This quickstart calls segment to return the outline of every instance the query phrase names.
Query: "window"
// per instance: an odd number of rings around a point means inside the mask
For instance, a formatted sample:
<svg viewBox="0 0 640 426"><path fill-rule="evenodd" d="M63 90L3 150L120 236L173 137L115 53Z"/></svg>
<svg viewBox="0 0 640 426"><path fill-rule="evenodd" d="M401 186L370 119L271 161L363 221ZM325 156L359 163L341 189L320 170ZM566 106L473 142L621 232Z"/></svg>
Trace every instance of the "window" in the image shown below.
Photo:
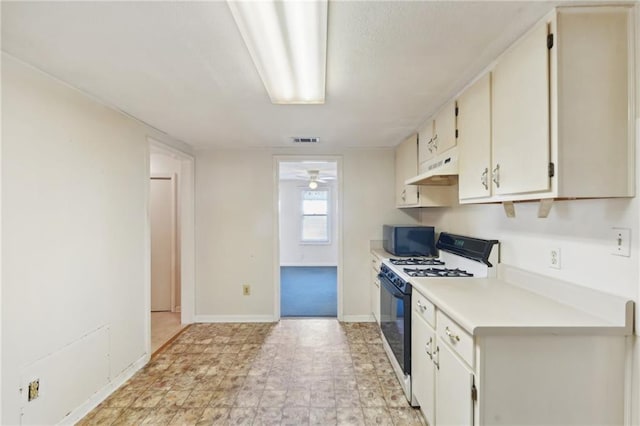
<svg viewBox="0 0 640 426"><path fill-rule="evenodd" d="M301 241L304 243L329 243L329 222L328 218L329 210L329 191L325 189L313 190L305 190L302 191L302 230Z"/></svg>

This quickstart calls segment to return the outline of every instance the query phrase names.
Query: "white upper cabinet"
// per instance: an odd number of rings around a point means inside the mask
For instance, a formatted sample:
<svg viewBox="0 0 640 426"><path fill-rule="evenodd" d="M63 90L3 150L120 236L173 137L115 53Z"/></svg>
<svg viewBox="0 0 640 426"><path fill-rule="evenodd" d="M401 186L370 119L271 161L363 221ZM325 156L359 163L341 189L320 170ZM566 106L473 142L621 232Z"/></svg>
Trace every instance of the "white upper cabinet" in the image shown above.
<svg viewBox="0 0 640 426"><path fill-rule="evenodd" d="M633 9L623 6L619 7L581 8L564 8L558 10L556 21L551 21L552 29L556 35L551 54L551 140L553 160L557 165L554 193L557 197L625 197L635 195L634 176L634 125L632 114L634 101L633 80L634 39L633 34Z"/></svg>
<svg viewBox="0 0 640 426"><path fill-rule="evenodd" d="M421 165L432 159L435 155L435 151L433 147L433 138L434 134L433 130L434 126L434 120L430 119L419 131L418 161L418 164Z"/></svg>
<svg viewBox="0 0 640 426"><path fill-rule="evenodd" d="M439 154L444 152L456 145L456 105L455 101L451 101L444 106L436 116L434 122L434 128L433 145L435 153Z"/></svg>
<svg viewBox="0 0 640 426"><path fill-rule="evenodd" d="M417 160L418 150L417 135L414 134L397 146L395 152L396 193L396 207L415 207L418 203L418 187L414 185L405 185L405 180L416 175L417 169Z"/></svg>
<svg viewBox="0 0 640 426"><path fill-rule="evenodd" d="M489 75L484 76L458 97L458 125L460 202L464 203L531 200L540 199L630 197L634 195L634 136L632 116L634 97L631 88L633 65L632 9L628 6L559 8L547 16L501 56ZM484 174L486 169L488 178L486 188Z"/></svg>
<svg viewBox="0 0 640 426"><path fill-rule="evenodd" d="M396 208L402 208L425 207L436 207L451 206L457 204L457 186L447 186L409 185L405 184L406 180L417 175L418 167L418 135L414 134L397 146L395 152L396 192Z"/></svg>
<svg viewBox="0 0 640 426"><path fill-rule="evenodd" d="M450 101L438 112L434 118L429 120L419 131L419 173L425 172L430 160L443 153L456 145L456 105L455 101Z"/></svg>
<svg viewBox="0 0 640 426"><path fill-rule="evenodd" d="M492 148L493 162L491 171L495 194L517 194L546 191L550 190L549 163L550 150L549 131L549 51L547 47L548 25L544 22L538 26L502 57L493 71L492 93L493 99L492 129L493 133Z"/></svg>
<svg viewBox="0 0 640 426"><path fill-rule="evenodd" d="M459 178L459 197L461 201L485 198L491 196L491 172L492 168L491 155L491 75L487 74L476 82L458 98L458 114L457 121L458 133L459 167L460 171Z"/></svg>

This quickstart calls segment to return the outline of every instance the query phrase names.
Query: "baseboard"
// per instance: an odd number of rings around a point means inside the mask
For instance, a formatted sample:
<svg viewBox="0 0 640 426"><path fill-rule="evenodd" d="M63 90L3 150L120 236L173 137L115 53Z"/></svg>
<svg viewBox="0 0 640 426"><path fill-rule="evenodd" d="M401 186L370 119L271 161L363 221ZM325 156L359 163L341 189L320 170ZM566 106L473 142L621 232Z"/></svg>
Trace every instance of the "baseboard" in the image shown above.
<svg viewBox="0 0 640 426"><path fill-rule="evenodd" d="M72 411L57 424L62 425L73 425L84 417L95 408L118 388L130 379L137 372L149 362L150 358L149 354L146 354L133 363L105 386L99 390L81 405Z"/></svg>
<svg viewBox="0 0 640 426"><path fill-rule="evenodd" d="M342 319L343 322L375 322L375 318L371 315L344 315Z"/></svg>
<svg viewBox="0 0 640 426"><path fill-rule="evenodd" d="M230 323L234 322L239 323L266 322L277 322L273 315L197 315L193 318L195 323Z"/></svg>

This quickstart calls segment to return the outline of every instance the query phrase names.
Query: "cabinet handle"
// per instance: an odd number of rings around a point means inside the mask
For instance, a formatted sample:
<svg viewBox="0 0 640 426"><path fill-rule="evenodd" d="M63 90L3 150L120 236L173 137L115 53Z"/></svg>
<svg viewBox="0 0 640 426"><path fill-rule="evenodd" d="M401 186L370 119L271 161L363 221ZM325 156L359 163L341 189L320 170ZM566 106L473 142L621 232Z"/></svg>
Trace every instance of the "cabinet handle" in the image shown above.
<svg viewBox="0 0 640 426"><path fill-rule="evenodd" d="M406 201L406 190L405 188L402 192L401 199L404 201Z"/></svg>
<svg viewBox="0 0 640 426"><path fill-rule="evenodd" d="M485 189L486 190L488 190L488 168L485 168L481 176L481 182Z"/></svg>
<svg viewBox="0 0 640 426"><path fill-rule="evenodd" d="M437 140L438 138L438 134L435 134L434 138L433 139L434 150L437 151L438 149L438 144Z"/></svg>
<svg viewBox="0 0 640 426"><path fill-rule="evenodd" d="M439 370L439 346L436 346L436 348L433 354L432 360L438 370Z"/></svg>
<svg viewBox="0 0 640 426"><path fill-rule="evenodd" d="M418 309L422 312L424 312L427 308L427 307L421 304L420 300L419 299L417 303Z"/></svg>
<svg viewBox="0 0 640 426"><path fill-rule="evenodd" d="M430 358L431 359L433 359L433 355L430 351L430 347L432 342L432 338L430 337L429 341L425 344L425 350L427 354Z"/></svg>
<svg viewBox="0 0 640 426"><path fill-rule="evenodd" d="M433 152L433 148L434 138L431 138L427 143L427 148L431 154Z"/></svg>
<svg viewBox="0 0 640 426"><path fill-rule="evenodd" d="M498 163L494 169L493 169L492 173L493 177L492 179L498 189L500 186L500 167Z"/></svg>
<svg viewBox="0 0 640 426"><path fill-rule="evenodd" d="M453 341L458 342L460 341L460 337L457 335L453 334L450 330L448 326L445 328L445 332L448 337Z"/></svg>

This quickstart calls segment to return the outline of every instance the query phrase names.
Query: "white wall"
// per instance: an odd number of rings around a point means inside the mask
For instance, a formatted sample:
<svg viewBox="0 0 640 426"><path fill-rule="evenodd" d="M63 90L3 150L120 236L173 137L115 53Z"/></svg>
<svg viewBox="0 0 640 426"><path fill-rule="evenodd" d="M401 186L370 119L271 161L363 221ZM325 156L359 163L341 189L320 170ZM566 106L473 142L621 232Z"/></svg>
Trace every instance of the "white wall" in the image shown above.
<svg viewBox="0 0 640 426"><path fill-rule="evenodd" d="M207 150L196 152L196 320L244 319L273 320L275 291L274 272L276 266L274 221L276 212L275 199L274 155L309 155L309 151L289 151L261 149L240 149L236 150ZM343 162L342 214L343 232L343 266L342 270L344 314L346 319L369 319L370 276L369 241L382 239L382 223L415 223L417 216L394 208L394 159L392 150L374 149L315 152L324 155L341 155ZM252 286L251 296L242 296L241 285L246 283Z"/></svg>
<svg viewBox="0 0 640 426"><path fill-rule="evenodd" d="M280 242L280 266L336 266L338 259L338 238L336 222L337 206L336 200L337 192L335 181L329 181L318 189L328 188L330 199L329 207L330 211L329 217L330 235L329 243L306 244L301 242L301 224L302 190L308 190L307 182L292 180L281 180L279 184L280 208L279 226Z"/></svg>
<svg viewBox="0 0 640 426"><path fill-rule="evenodd" d="M175 306L179 311L181 303L181 243L181 224L182 220L181 215L182 193L181 189L182 185L183 176L181 176L182 170L182 162L165 154L157 153L150 153L150 170L151 176L166 175L174 175L176 188L176 225L175 270Z"/></svg>
<svg viewBox="0 0 640 426"><path fill-rule="evenodd" d="M148 134L154 134L148 128L4 54L2 60L2 311L2 424L55 424L70 412L74 415L96 401L121 380L148 359L149 324L148 185ZM26 382L40 378L40 397L27 404L25 393L20 393Z"/></svg>

